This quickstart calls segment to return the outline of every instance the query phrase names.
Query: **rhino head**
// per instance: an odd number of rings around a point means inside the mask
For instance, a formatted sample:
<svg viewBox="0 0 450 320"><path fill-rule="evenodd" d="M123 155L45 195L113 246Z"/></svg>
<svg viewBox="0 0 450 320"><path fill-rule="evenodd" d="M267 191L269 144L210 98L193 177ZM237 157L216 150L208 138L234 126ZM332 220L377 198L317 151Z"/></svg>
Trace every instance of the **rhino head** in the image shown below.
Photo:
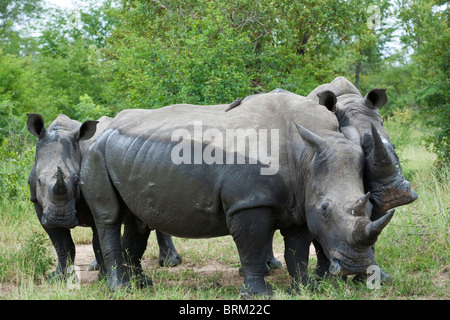
<svg viewBox="0 0 450 320"><path fill-rule="evenodd" d="M29 132L38 138L35 156L35 161L29 181L33 201L38 203L42 209L42 214L39 218L42 225L47 228L56 227L72 228L78 225L76 204L80 196L79 179L79 174L81 162L80 140L87 140L95 134L97 121L87 121L82 124L63 115L58 116L48 129L45 128L43 116L37 114L28 114L27 127Z"/></svg>
<svg viewBox="0 0 450 320"><path fill-rule="evenodd" d="M363 175L364 163L364 155L360 146L353 143L340 134L325 139L298 125L296 126L303 140L313 148L315 152L311 165L310 176L306 184L305 201L305 216L308 227L313 237L321 243L325 253L330 260L330 273L334 275L344 275L366 273L368 267L376 264L374 252L371 247L376 241L383 228L388 224L394 214L393 210L374 221L370 220L371 214L368 203L371 193L364 193Z"/></svg>
<svg viewBox="0 0 450 320"><path fill-rule="evenodd" d="M355 86L344 77L338 77L329 84L322 85L315 89L308 97L320 97L321 93L328 90L336 94L337 98L335 113L339 122L340 130L350 140L362 146L366 158L365 178L366 190L371 192L371 201L374 206L374 212L381 214L395 207L411 203L417 199L417 195L411 188L410 184L403 176L398 156L383 125L382 118L379 109L385 105L388 99L385 89L372 89L363 97Z"/></svg>

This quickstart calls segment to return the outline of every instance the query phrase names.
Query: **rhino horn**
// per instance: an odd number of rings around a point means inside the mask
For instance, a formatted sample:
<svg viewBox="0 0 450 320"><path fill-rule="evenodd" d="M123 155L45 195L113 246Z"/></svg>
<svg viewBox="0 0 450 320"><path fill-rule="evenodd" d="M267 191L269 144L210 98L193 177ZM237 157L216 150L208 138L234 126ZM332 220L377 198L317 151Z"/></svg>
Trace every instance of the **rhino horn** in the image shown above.
<svg viewBox="0 0 450 320"><path fill-rule="evenodd" d="M371 238L378 237L378 236L381 232L387 225L390 221L394 215L395 209L391 209L393 210L388 211L385 215L369 224L366 228L366 234Z"/></svg>
<svg viewBox="0 0 450 320"><path fill-rule="evenodd" d="M56 181L56 182L53 187L53 193L56 195L65 195L67 192L67 188L66 184L64 180L64 174L60 166L57 166Z"/></svg>
<svg viewBox="0 0 450 320"><path fill-rule="evenodd" d="M316 152L320 153L325 148L327 144L327 140L317 135L300 125L294 122L302 139L304 140L316 150Z"/></svg>
<svg viewBox="0 0 450 320"><path fill-rule="evenodd" d="M371 124L371 128L373 143L373 161L376 163L388 164L392 162L382 140L378 132L378 131L373 124Z"/></svg>
<svg viewBox="0 0 450 320"><path fill-rule="evenodd" d="M354 204L348 207L348 212L352 214L353 215L364 215L364 214L366 211L366 207L367 203L369 200L370 196L370 192L367 192L366 194L357 200L356 201Z"/></svg>
<svg viewBox="0 0 450 320"><path fill-rule="evenodd" d="M377 220L370 222L363 222L364 218L361 218L361 222L366 225L360 224L356 227L354 234L354 239L356 243L362 246L369 246L373 245L376 241L381 232L387 225L390 221L394 215L395 209L389 211L384 215Z"/></svg>

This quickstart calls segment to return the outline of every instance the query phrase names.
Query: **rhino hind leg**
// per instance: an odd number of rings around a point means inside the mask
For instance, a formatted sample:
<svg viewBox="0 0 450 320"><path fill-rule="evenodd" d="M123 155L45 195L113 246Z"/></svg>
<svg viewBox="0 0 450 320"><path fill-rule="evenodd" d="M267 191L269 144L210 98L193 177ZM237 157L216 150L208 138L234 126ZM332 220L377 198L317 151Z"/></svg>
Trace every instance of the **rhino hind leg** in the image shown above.
<svg viewBox="0 0 450 320"><path fill-rule="evenodd" d="M272 211L270 208L251 208L253 209L242 210L233 214L228 220L228 226L231 234L236 244L242 267L242 271L244 279L244 283L241 290L241 296L244 298L251 298L256 295L268 296L272 295L272 287L266 283L264 278L267 272L266 253L268 249L268 244L271 237L273 228Z"/></svg>
<svg viewBox="0 0 450 320"><path fill-rule="evenodd" d="M156 235L160 252L158 260L159 265L163 267L174 267L182 263L182 258L175 248L173 241L171 236L160 231L156 231Z"/></svg>
<svg viewBox="0 0 450 320"><path fill-rule="evenodd" d="M138 287L152 286L152 279L146 276L143 270L141 262L142 257L146 249L148 238L150 234L150 229L141 230L136 222L136 220L131 212L126 212L124 219L124 232L121 243L122 248L125 261L127 261L127 265L129 266L130 278L132 277Z"/></svg>
<svg viewBox="0 0 450 320"><path fill-rule="evenodd" d="M282 268L282 263L274 257L273 248L273 238L275 231L273 229L271 239L269 243L269 248L268 246L266 261L267 259L267 265L269 269L269 271L272 269L278 269Z"/></svg>

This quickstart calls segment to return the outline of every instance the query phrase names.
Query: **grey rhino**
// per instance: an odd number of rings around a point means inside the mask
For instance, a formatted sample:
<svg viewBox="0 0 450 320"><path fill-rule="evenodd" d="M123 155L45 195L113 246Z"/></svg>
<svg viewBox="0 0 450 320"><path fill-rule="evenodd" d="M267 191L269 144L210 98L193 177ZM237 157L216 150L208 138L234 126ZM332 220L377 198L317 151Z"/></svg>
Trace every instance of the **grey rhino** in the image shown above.
<svg viewBox="0 0 450 320"><path fill-rule="evenodd" d="M398 157L387 133L384 128L382 119L379 110L387 101L386 89L371 89L364 98L357 88L344 77L337 77L329 84L322 85L313 90L306 98L279 88L275 89L271 93L287 94L294 95L298 98L313 99L323 105L336 114L341 132L350 140L362 146L365 156L365 171L364 176L365 190L371 193L370 203L373 207L371 219L376 220L387 213L390 209L413 202L417 199L417 194L412 190L409 182L404 178ZM316 250L318 254L318 267L315 272L322 277L328 268L328 264L322 254L320 244L315 242ZM248 101L259 95L247 96L243 101ZM389 275L383 272L384 279L389 280Z"/></svg>
<svg viewBox="0 0 450 320"><path fill-rule="evenodd" d="M82 191L93 213L108 274L107 285L114 290L128 285L129 281L121 255L120 228L122 217L129 211L144 224L175 236L190 238L204 238L231 235L235 241L243 270L244 280L241 295L270 294L271 289L264 279L266 272L266 253L274 230L279 228L284 238L286 264L292 279L293 289L308 281L307 270L309 247L313 238L318 239L331 263L330 272L337 275L364 273L368 266L376 264L374 253L370 247L391 218L392 213L372 222L366 206L370 194L365 194L362 180L364 157L362 149L340 134L336 117L325 108L310 100L285 98L281 95L269 94L240 105L239 112L215 112L213 106L175 105L153 110L126 110L118 114L106 129L89 148L83 160L81 169ZM235 140L243 136L251 141L242 149L237 149ZM255 142L266 152L255 153Z"/></svg>
<svg viewBox="0 0 450 320"><path fill-rule="evenodd" d="M68 259L73 262L75 258L75 247L69 230L77 226L92 227L93 233L93 245L96 258L100 265L102 265L102 257L99 253L99 249L97 233L92 215L79 188L79 173L82 159L86 150L111 121L110 117L103 117L96 121L87 121L82 124L62 114L52 122L47 131L41 114L27 114L28 118L27 125L29 131L38 138L36 149L35 160L28 181L30 189L30 200L34 203L35 209L40 222L50 238L56 251L58 259L57 268L52 274L52 278L66 274ZM160 262L165 261L174 264L180 263L181 259L175 249L170 236L157 232L160 249ZM133 220L130 224L126 224L127 229L133 225ZM126 238L123 245L126 246ZM100 275L105 271L101 270Z"/></svg>
<svg viewBox="0 0 450 320"><path fill-rule="evenodd" d="M363 97L356 87L344 77L337 77L331 83L322 85L312 91L306 98L317 99L323 92L330 91L336 95L337 99L335 112L339 122L340 130L349 138L362 146L366 157L365 182L367 190L371 192L370 200L373 205L373 219L377 219L391 209L403 205L409 204L417 199L417 195L411 188L410 184L403 176L399 159L387 133L384 128L382 119L379 109L385 105L388 99L385 89L372 89Z"/></svg>

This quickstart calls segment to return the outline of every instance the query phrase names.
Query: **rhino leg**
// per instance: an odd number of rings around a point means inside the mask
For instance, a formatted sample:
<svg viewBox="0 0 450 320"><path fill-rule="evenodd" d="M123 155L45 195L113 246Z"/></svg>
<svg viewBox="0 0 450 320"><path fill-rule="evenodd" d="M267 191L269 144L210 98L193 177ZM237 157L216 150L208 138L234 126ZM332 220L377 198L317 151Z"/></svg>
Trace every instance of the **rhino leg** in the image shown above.
<svg viewBox="0 0 450 320"><path fill-rule="evenodd" d="M130 282L128 273L123 262L120 240L121 223L99 225L98 228L99 238L107 272L107 287L114 291L129 287Z"/></svg>
<svg viewBox="0 0 450 320"><path fill-rule="evenodd" d="M97 230L95 226L92 227L93 235L92 242L93 246L93 250L95 255L96 260L89 265L89 271L98 270L99 270L98 277L99 281L100 280L106 277L106 271L100 246Z"/></svg>
<svg viewBox="0 0 450 320"><path fill-rule="evenodd" d="M313 243L313 244L315 248L317 259L317 264L315 269L315 273L317 277L321 278L325 278L329 275L329 271L330 261L326 256L322 247L320 243L315 239L314 238Z"/></svg>
<svg viewBox="0 0 450 320"><path fill-rule="evenodd" d="M266 274L266 253L268 249L269 240L272 234L273 226L272 210L269 208L251 208L253 209L242 210L233 214L227 221L230 232L236 244L240 259L244 278L244 283L240 293L243 298L250 298L255 295L272 295L272 288L265 282L264 278Z"/></svg>
<svg viewBox="0 0 450 320"><path fill-rule="evenodd" d="M282 263L274 257L273 250L273 238L275 231L276 230L273 230L269 242L268 240L268 244L266 256L266 275L270 274L271 269L279 269L282 267ZM242 266L241 268L240 266L239 271L240 276L243 276Z"/></svg>
<svg viewBox="0 0 450 320"><path fill-rule="evenodd" d="M293 227L280 230L284 238L285 246L285 260L290 275L292 279L291 290L292 292L296 292L300 284L307 285L309 281L307 270L309 255L309 248L312 240L312 236L306 226L302 228Z"/></svg>
<svg viewBox="0 0 450 320"><path fill-rule="evenodd" d="M93 152L88 154L84 160L87 164L82 166L81 175L81 179L83 182L80 187L84 197L89 206L94 218L97 230L99 242L107 274L107 286L112 290L118 290L129 285L129 276L123 262L121 242L121 227L125 209L121 206L114 187L109 177L108 171L101 154L97 149Z"/></svg>
<svg viewBox="0 0 450 320"><path fill-rule="evenodd" d="M146 228L143 230L138 226L134 217L130 211L124 216L124 232L121 243L122 248L125 260L127 261L127 264L131 266L131 273L137 281L137 283L140 287L151 286L152 282L151 278L147 277L144 273L142 268L141 259L146 249L148 238L150 234L150 229Z"/></svg>
<svg viewBox="0 0 450 320"><path fill-rule="evenodd" d="M54 280L61 278L67 277L67 272L68 260L69 264L74 261L75 257L75 247L70 233L70 229L62 228L47 228L43 227L47 234L48 234L57 254L57 261L58 259L56 270L50 274L49 279ZM38 217L39 221L41 221L43 210L41 206L36 202L34 202L35 210Z"/></svg>
<svg viewBox="0 0 450 320"><path fill-rule="evenodd" d="M156 235L159 247L160 252L158 261L160 266L167 267L173 267L181 264L182 260L181 255L177 251L174 246L171 236L156 230Z"/></svg>
<svg viewBox="0 0 450 320"><path fill-rule="evenodd" d="M70 233L70 229L64 228L44 228L49 236L56 251L58 260L57 266L55 271L50 275L49 279L54 280L63 278L64 279L67 275L67 269L68 265L72 264L75 259L75 247Z"/></svg>
<svg viewBox="0 0 450 320"><path fill-rule="evenodd" d="M279 269L282 267L282 263L274 257L273 250L273 238L275 231L273 229L271 238L270 240L266 258L267 262L267 265L270 272L270 269Z"/></svg>

